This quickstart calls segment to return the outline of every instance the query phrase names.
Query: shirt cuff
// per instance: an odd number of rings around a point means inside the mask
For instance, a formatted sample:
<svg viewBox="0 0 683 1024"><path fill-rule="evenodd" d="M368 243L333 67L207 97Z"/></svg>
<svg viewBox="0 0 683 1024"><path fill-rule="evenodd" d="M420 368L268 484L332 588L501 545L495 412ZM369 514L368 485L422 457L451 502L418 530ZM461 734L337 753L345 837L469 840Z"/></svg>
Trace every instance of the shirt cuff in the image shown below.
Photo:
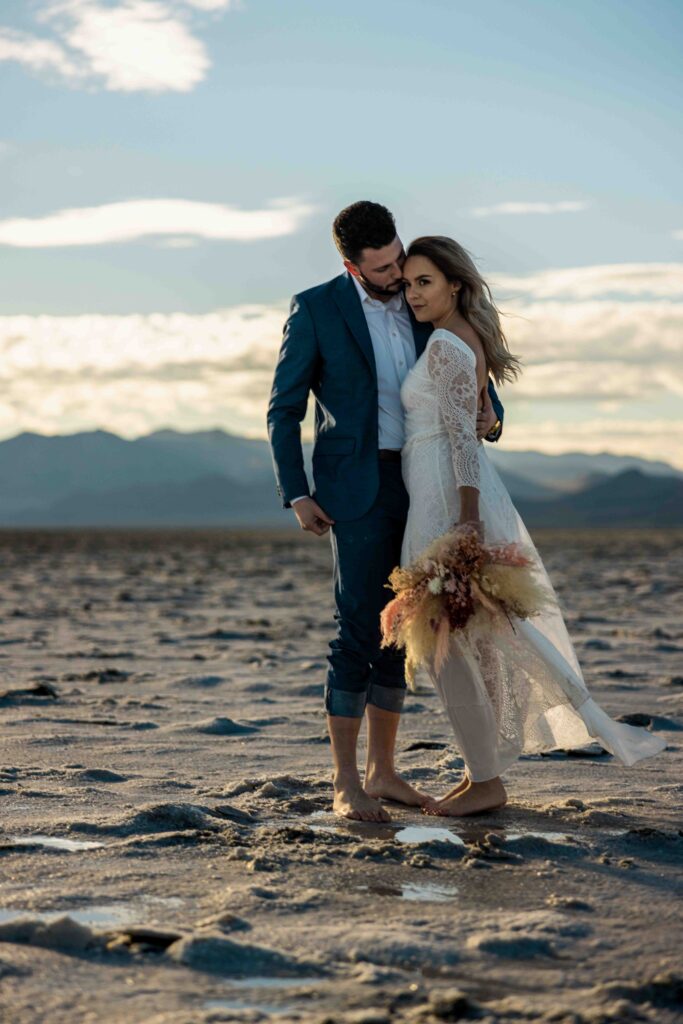
<svg viewBox="0 0 683 1024"><path fill-rule="evenodd" d="M290 503L292 506L305 498L310 497L307 495L303 495L295 498L291 499Z"/></svg>

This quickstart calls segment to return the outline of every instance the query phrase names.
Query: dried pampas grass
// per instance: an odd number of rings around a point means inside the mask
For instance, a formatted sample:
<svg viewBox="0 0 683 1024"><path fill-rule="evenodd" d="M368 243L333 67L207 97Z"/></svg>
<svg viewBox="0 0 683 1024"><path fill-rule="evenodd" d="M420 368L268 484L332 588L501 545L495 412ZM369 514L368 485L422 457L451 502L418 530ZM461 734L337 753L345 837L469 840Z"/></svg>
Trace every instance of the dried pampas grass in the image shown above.
<svg viewBox="0 0 683 1024"><path fill-rule="evenodd" d="M387 585L396 595L387 605L381 615L382 647L394 645L406 651L406 678L412 687L417 667L424 666L438 673L447 659L452 634L467 629L474 616L484 614L496 619L528 618L555 604L555 594L540 582L534 567L533 553L516 544L485 546L474 531L457 528L434 540L411 565L394 569Z"/></svg>

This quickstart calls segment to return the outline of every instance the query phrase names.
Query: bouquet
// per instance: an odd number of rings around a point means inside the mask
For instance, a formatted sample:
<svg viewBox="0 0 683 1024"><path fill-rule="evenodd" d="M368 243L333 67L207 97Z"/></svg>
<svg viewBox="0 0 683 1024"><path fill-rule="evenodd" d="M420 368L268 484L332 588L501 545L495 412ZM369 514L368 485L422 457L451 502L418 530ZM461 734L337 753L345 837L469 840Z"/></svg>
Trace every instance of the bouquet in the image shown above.
<svg viewBox="0 0 683 1024"><path fill-rule="evenodd" d="M460 526L446 533L431 543L412 564L393 569L386 586L396 594L381 613L382 646L395 645L406 650L406 676L412 687L416 668L423 665L439 672L448 655L450 637L454 632L465 630L475 616L486 614L524 619L536 614L556 602L553 593L539 582L532 570L534 563L533 552L518 544L488 545L482 542L474 530Z"/></svg>

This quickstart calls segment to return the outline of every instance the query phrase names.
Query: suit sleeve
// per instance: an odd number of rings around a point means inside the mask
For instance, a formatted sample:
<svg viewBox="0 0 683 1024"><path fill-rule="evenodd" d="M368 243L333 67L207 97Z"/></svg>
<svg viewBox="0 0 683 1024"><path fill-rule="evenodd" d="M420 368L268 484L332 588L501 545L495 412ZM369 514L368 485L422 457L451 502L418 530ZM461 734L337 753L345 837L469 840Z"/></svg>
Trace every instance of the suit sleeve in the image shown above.
<svg viewBox="0 0 683 1024"><path fill-rule="evenodd" d="M493 381L489 377L488 384L488 393L492 403L494 411L497 417L500 422L500 426L496 429L495 428L486 436L486 440L492 442L498 441L502 435L504 416L504 408L497 394Z"/></svg>
<svg viewBox="0 0 683 1024"><path fill-rule="evenodd" d="M311 495L305 470L301 438L301 422L305 417L310 391L316 378L319 356L314 327L310 312L303 299L294 296L285 326L268 407L267 422L278 492L285 508L291 507L291 498Z"/></svg>

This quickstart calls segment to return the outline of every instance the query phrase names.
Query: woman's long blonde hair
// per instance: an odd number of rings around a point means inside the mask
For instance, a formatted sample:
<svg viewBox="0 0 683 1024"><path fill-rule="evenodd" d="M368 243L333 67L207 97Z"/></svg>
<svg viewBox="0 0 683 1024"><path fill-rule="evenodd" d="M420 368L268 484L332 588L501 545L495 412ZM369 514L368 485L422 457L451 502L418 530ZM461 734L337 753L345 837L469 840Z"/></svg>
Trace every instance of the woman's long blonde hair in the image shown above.
<svg viewBox="0 0 683 1024"><path fill-rule="evenodd" d="M407 257L422 256L432 261L450 282L461 284L457 296L457 309L472 327L482 342L488 369L497 384L514 381L521 372L521 360L510 352L500 321L500 315L491 295L490 289L478 270L470 254L455 240L444 236L424 236L413 241L407 251Z"/></svg>

